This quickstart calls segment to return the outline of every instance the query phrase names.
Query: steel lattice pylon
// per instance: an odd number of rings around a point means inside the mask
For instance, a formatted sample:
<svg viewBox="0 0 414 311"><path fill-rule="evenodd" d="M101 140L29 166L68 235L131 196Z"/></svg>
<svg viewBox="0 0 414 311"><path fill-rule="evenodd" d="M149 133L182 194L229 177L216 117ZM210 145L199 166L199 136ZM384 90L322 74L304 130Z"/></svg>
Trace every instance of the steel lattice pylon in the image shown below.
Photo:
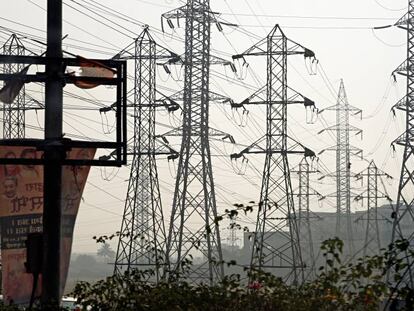
<svg viewBox="0 0 414 311"><path fill-rule="evenodd" d="M160 193L156 160L156 154L168 154L169 150L164 153L157 145L155 121L156 117L156 110L159 105L156 99L156 60L161 59L167 59L175 56L173 53L157 45L146 27L139 37L135 40L133 52L124 50L115 57L121 59L131 59L135 61L135 83L132 95L134 100L127 106L133 108L133 115L134 133L131 153L133 157L131 165L129 181L115 264L114 274L121 274L132 269L154 269L156 281L160 279L160 271L164 268L165 258L165 247L166 235Z"/></svg>
<svg viewBox="0 0 414 311"><path fill-rule="evenodd" d="M311 222L310 197L313 196L323 197L321 194L311 188L310 183L310 174L317 173L320 172L311 168L306 157L299 163L299 168L297 172L299 176L298 201L298 228L300 245L304 266L307 271L307 277L312 278L316 276L315 256L314 249L311 226Z"/></svg>
<svg viewBox="0 0 414 311"><path fill-rule="evenodd" d="M24 85L12 104L3 104L3 138L7 139L24 138L25 136L25 87ZM26 49L18 37L14 33L11 36L2 47L2 53L5 55L20 56L24 56ZM8 74L15 74L22 71L25 66L24 64L9 63L3 65L3 73Z"/></svg>
<svg viewBox="0 0 414 311"><path fill-rule="evenodd" d="M393 227L392 242L403 239L409 240L410 244L409 250L413 251L414 235L413 223L414 219L414 125L414 0L408 0L408 13L399 20L395 25L407 31L407 60L397 68L395 72L407 77L407 93L404 99L402 99L396 108L405 112L406 127L405 132L394 142L404 147L404 151L402 161L402 165L397 198L395 210L393 214L395 218ZM408 285L410 288L414 288L414 261L411 256L407 256L407 266L403 272L403 281L400 286Z"/></svg>
<svg viewBox="0 0 414 311"><path fill-rule="evenodd" d="M237 224L237 218L235 215L232 219L231 217L230 223L228 229L229 229L228 244L229 245L232 252L236 251L238 249L239 245L238 243L240 239L237 234L240 225Z"/></svg>
<svg viewBox="0 0 414 311"><path fill-rule="evenodd" d="M177 276L182 272L183 264L193 256L202 256L198 261L193 263L186 277L193 281L213 284L223 279L222 253L219 227L216 223L217 211L209 141L209 105L210 31L210 23L214 18L214 13L210 11L209 0L188 0L185 6L174 11L169 17L185 18L185 56L184 99L184 111L182 133L182 142L176 180L172 211L166 251L169 266L166 272L166 277L173 278Z"/></svg>
<svg viewBox="0 0 414 311"><path fill-rule="evenodd" d="M330 176L336 178L336 194L335 192L337 210L336 213L336 236L343 240L345 247L345 253L347 257L354 255L354 244L351 214L351 196L354 196L351 192L351 155L362 155L362 151L350 145L350 132L362 133L361 130L350 125L350 114L360 114L362 110L349 105L347 95L345 89L343 80L341 80L337 103L336 105L323 110L329 110L336 111L336 125L325 129L325 131L335 131L337 142L334 147L325 150L336 151L336 172Z"/></svg>
<svg viewBox="0 0 414 311"><path fill-rule="evenodd" d="M379 169L376 165L374 161L371 161L367 169L356 175L356 178L361 179L365 177L367 180L367 190L363 193L355 198L357 201L365 199L367 203L367 212L359 219L357 221L363 220L365 223L365 236L363 250L363 256L372 255L376 255L384 245L381 242L379 226L379 221L387 221L387 218L379 214L378 209L378 199L387 199L390 203L391 200L387 193L383 182L382 177L392 178L392 177ZM380 182L383 184L384 192L380 191L379 186Z"/></svg>
<svg viewBox="0 0 414 311"><path fill-rule="evenodd" d="M251 268L258 270L273 270L278 269L283 271L282 276L288 281L296 284L304 281L304 272L300 247L296 213L293 200L288 154L304 154L312 157L314 153L289 137L287 131L288 118L287 111L288 104L301 103L307 106L314 106L314 103L297 92L287 86L287 58L291 55L303 55L307 58L314 57L314 53L286 37L279 25L276 25L267 37L242 54L232 57L235 59L250 55L262 55L267 57L267 85L244 101L242 105L262 103L266 105L267 112L266 119L267 123L266 135L238 154L232 155L233 160L242 157L246 154L266 154L261 190L259 208L252 249Z"/></svg>

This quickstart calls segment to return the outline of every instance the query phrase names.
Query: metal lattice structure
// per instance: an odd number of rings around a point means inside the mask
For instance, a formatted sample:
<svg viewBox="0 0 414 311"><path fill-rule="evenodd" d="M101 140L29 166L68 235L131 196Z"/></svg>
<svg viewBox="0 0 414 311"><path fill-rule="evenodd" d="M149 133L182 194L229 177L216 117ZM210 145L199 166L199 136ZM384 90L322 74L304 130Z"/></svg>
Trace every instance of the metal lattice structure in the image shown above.
<svg viewBox="0 0 414 311"><path fill-rule="evenodd" d="M25 86L24 85L12 104L3 104L3 139L10 139L25 138L25 113L26 105ZM3 46L2 51L2 55L20 56L24 56L26 51L25 47L18 37L13 33ZM9 63L3 65L3 73L8 74L15 74L22 71L25 66L24 64Z"/></svg>
<svg viewBox="0 0 414 311"><path fill-rule="evenodd" d="M244 101L242 105L255 104L265 104L267 111L266 120L267 124L266 135L244 150L237 154L232 155L233 160L242 157L246 154L266 154L257 219L252 249L251 265L253 269L271 271L280 275L286 280L295 284L300 283L304 280L304 270L299 240L299 234L296 209L294 205L288 156L290 154L305 154L305 156L314 156L314 153L289 137L288 136L288 117L287 112L288 104L300 103L306 106L314 106L314 103L297 92L287 86L287 57L293 55L303 55L307 58L314 58L314 53L286 37L279 25L276 25L266 38L243 53L232 57L236 59L251 55L256 56L267 56L267 85Z"/></svg>
<svg viewBox="0 0 414 311"><path fill-rule="evenodd" d="M341 80L338 96L337 104L323 110L336 111L336 125L323 130L326 131L335 131L337 142L335 146L322 151L321 153L327 150L336 152L336 173L329 175L336 179L336 193L330 196L336 196L336 236L340 238L345 244L345 255L349 257L354 254L354 243L351 213L351 199L354 195L351 192L351 165L351 155L358 155L362 157L362 151L350 145L350 132L355 132L357 136L363 132L359 129L350 125L350 117L351 113L355 115L363 112L359 109L354 107L349 104L343 80Z"/></svg>
<svg viewBox="0 0 414 311"><path fill-rule="evenodd" d="M379 226L379 221L387 221L388 219L380 214L378 210L378 201L381 199L386 199L391 203L391 199L386 192L382 177L392 178L392 177L379 169L376 165L374 161L371 161L367 169L355 176L359 179L366 178L367 180L367 190L354 199L358 201L366 199L367 207L367 212L359 219L357 221L363 220L365 225L365 236L363 250L363 256L378 254L383 245L381 241ZM384 192L380 191L380 184L382 184Z"/></svg>
<svg viewBox="0 0 414 311"><path fill-rule="evenodd" d="M167 59L175 56L175 54L157 45L146 27L133 44L134 51L124 50L117 55L117 59L130 59L135 61L135 83L129 107L133 109L133 116L134 134L132 142L132 147L128 155L132 155L129 181L115 264L114 273L121 274L132 269L154 269L157 282L160 278L165 261L165 250L166 234L160 193L156 160L157 155L171 153L170 149L158 145L155 122L157 107L164 106L156 100L156 61L160 59Z"/></svg>
<svg viewBox="0 0 414 311"><path fill-rule="evenodd" d="M239 230L239 226L241 226L237 224L237 218L235 215L234 217L230 219L230 223L228 229L229 229L228 244L232 252L236 251L239 247L239 243L240 239L238 236L237 231Z"/></svg>
<svg viewBox="0 0 414 311"><path fill-rule="evenodd" d="M410 244L409 250L413 251L414 235L413 223L414 219L414 124L414 0L408 0L408 13L399 20L395 25L407 31L407 59L394 72L400 74L407 78L407 93L404 99L398 104L396 108L405 112L405 132L394 142L404 147L400 179L396 204L394 215L394 221L392 238L392 242L403 239L409 240ZM401 282L401 286L409 285L410 289L414 287L414 259L410 256L406 256L407 266L404 271L400 271L403 275L404 282Z"/></svg>
<svg viewBox="0 0 414 311"><path fill-rule="evenodd" d="M209 89L210 49L210 41L211 23L214 19L214 14L210 9L209 0L188 0L186 5L172 12L163 15L167 20L178 18L185 18L185 56L184 63L185 69L184 84L182 141L179 160L166 252L168 261L167 278L182 277L183 265L192 258L197 258L184 276L191 281L213 284L223 279L222 253L219 227L216 223L217 210L209 141L209 112L210 94Z"/></svg>
<svg viewBox="0 0 414 311"><path fill-rule="evenodd" d="M310 200L311 196L317 196L321 198L322 195L310 187L310 175L320 172L311 168L307 159L303 158L299 165L299 168L297 172L299 176L298 201L298 232L303 263L306 271L307 271L307 278L312 278L316 276L316 267L313 236L312 238L311 221L312 217L310 207Z"/></svg>

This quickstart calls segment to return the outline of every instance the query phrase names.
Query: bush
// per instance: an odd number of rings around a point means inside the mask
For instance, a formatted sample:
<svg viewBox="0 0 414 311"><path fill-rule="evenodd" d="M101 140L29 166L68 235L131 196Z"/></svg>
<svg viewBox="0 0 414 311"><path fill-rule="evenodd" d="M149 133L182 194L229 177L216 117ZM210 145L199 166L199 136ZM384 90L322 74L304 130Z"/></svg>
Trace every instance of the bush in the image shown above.
<svg viewBox="0 0 414 311"><path fill-rule="evenodd" d="M402 277L398 274L405 268L404 259L401 254L407 251L407 242L400 241L381 251L380 255L362 258L353 263L343 264L341 260L343 242L338 239L331 239L324 242L321 247L326 264L320 268L317 279L298 286L288 285L278 278L268 273L258 271L248 270L249 279L255 281L248 286L246 280L241 280L240 275L229 275L220 283L214 286L202 285L191 285L185 281L166 281L154 284L147 281L153 271L140 271L136 270L121 276L113 276L93 284L86 282L81 282L76 285L73 295L78 298L84 307L92 306L92 310L210 310L218 311L223 310L263 311L272 310L297 311L307 311L378 310L380 304L391 295L407 301L411 291L406 288L401 290L393 289L384 281L387 271L393 270L396 276L394 284L402 281Z"/></svg>

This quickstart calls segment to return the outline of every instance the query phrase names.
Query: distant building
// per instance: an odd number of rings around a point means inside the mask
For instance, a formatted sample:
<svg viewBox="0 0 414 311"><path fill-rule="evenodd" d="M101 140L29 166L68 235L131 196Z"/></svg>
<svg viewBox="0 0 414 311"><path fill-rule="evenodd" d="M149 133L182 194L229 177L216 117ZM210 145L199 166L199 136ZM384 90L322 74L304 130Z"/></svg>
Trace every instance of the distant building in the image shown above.
<svg viewBox="0 0 414 311"><path fill-rule="evenodd" d="M319 212L313 214L311 221L311 230L313 241L314 252L316 259L316 268L324 264L324 259L320 250L321 243L326 240L335 237L336 225L336 212ZM362 257L366 231L367 211L358 211L351 214L353 226L353 239L355 252L354 259ZM393 222L392 215L392 209L390 205L386 205L378 208L378 222L379 232L382 248L387 247L391 240ZM251 238L252 232L244 233L243 246L240 252L243 256L238 256L244 260L247 265L250 263L250 258L252 251L253 239ZM273 237L266 236L266 239L274 241L275 249L283 248L288 249L282 243L286 241L286 237L281 239L282 234L286 236L287 232L269 232L265 235L270 235ZM402 226L403 230L413 230L413 224L403 223ZM283 265L283 262L276 260L280 256L275 256L274 266ZM304 263L307 264L308 258L303 258ZM374 255L368 253L366 255Z"/></svg>
<svg viewBox="0 0 414 311"><path fill-rule="evenodd" d="M320 248L323 241L335 237L336 225L336 212L317 212L312 214L311 221L311 232L313 240L313 247L316 260L315 267L317 269L325 264ZM225 265L226 274L237 273L243 275L245 274L243 267L249 267L252 253L253 237L254 232L244 232L243 237L242 245L236 247L228 243L224 242L222 246L223 258L227 262L235 260L238 266L229 266ZM363 250L365 239L367 220L367 211L355 211L351 216L353 227L353 238L355 253L354 258L357 259L363 256ZM386 248L391 241L393 222L392 214L393 212L391 205L385 205L378 208L378 220L379 234L382 248ZM277 232L265 232L265 238L272 243L276 249L288 249L289 245L285 244L287 231L279 231ZM413 224L406 221L400 224L403 231L409 232L413 232ZM280 259L280 256L275 255L274 260L270 265L277 266L283 266L288 263ZM286 269L280 270L272 269L272 272L280 276L285 275ZM307 267L311 267L309 258L303 258L303 262ZM367 252L367 256L375 254Z"/></svg>

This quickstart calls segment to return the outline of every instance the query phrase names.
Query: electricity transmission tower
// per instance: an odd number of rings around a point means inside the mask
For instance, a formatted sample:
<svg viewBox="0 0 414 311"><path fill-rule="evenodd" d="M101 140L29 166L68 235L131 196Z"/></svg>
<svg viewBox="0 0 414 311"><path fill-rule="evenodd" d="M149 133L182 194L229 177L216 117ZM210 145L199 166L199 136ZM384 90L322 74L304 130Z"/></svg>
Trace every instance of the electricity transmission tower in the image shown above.
<svg viewBox="0 0 414 311"><path fill-rule="evenodd" d="M215 21L215 14L210 10L210 0L188 0L186 5L162 16L170 22L174 19L185 18L185 57L184 61L185 69L184 83L182 140L169 230L166 251L166 257L169 262L165 277L174 278L182 272L183 266L191 257L201 256L189 269L187 277L195 282L214 284L222 279L224 275L221 244L219 227L216 222L217 216L217 210L209 141L210 132L209 125L209 106L210 102L209 81L209 72L211 60L210 53L210 23Z"/></svg>
<svg viewBox="0 0 414 311"><path fill-rule="evenodd" d="M132 269L154 269L157 282L160 278L160 274L165 261L165 247L166 235L160 193L156 160L156 155L167 155L173 153L171 149L159 143L157 139L155 123L156 117L156 109L164 105L157 101L156 78L156 60L174 58L175 54L158 45L151 36L147 26L133 44L132 50L122 50L115 58L126 60L130 59L135 61L135 83L132 95L133 99L129 101L128 107L133 108L133 118L134 132L132 144L132 150L127 153L133 156L132 160L128 187L114 270L114 274L121 274Z"/></svg>
<svg viewBox="0 0 414 311"><path fill-rule="evenodd" d="M22 89L12 103L3 103L3 139L16 139L25 137L25 113L26 105L25 86L23 85ZM19 56L24 56L26 51L25 47L19 38L14 34L12 34L2 47L2 55ZM3 64L3 74L15 74L22 71L25 65L23 64L9 63L7 64Z"/></svg>
<svg viewBox="0 0 414 311"><path fill-rule="evenodd" d="M414 119L414 0L408 0L408 12L394 25L407 31L407 58L394 72L407 77L407 93L405 98L398 104L396 108L405 112L406 131L393 142L404 147L397 200L395 210L393 214L394 218L392 242L399 240L406 239L410 242L409 250L413 251L413 240L414 232L413 228L414 214ZM414 288L414 272L413 265L414 261L411 255L410 257L407 250L406 262L407 268L399 273L404 273L403 281L400 286L408 285L410 288ZM405 225L406 229L402 229Z"/></svg>
<svg viewBox="0 0 414 311"><path fill-rule="evenodd" d="M364 220L366 225L365 230L365 236L363 250L363 256L377 254L383 245L381 242L379 226L379 221L386 221L386 218L379 214L378 209L378 199L387 199L390 203L391 200L387 193L382 180L382 177L392 178L392 177L379 169L376 165L374 161L371 161L367 169L356 175L357 179L367 178L367 190L354 199L358 201L366 199L367 203L367 211L361 219L357 219L357 221ZM380 181L382 184L385 192L379 191L379 185Z"/></svg>
<svg viewBox="0 0 414 311"><path fill-rule="evenodd" d="M282 273L286 280L296 284L304 281L304 270L299 240L299 234L297 217L294 205L288 156L290 154L305 154L305 156L314 156L313 152L288 136L288 116L287 112L288 104L303 104L307 107L313 107L315 103L288 87L287 82L287 60L290 55L302 55L306 58L314 58L314 53L286 37L279 25L277 24L267 37L240 55L233 56L234 60L248 56L267 56L267 85L242 102L243 105L254 104L265 104L267 112L266 119L267 124L266 135L239 153L232 155L233 160L242 157L246 154L266 154L261 190L259 210L253 244L251 262L251 267L258 270L270 270L274 272Z"/></svg>
<svg viewBox="0 0 414 311"><path fill-rule="evenodd" d="M337 104L333 106L329 107L323 110L336 111L336 125L328 128L320 132L327 131L335 131L337 141L335 146L321 151L321 153L325 151L336 151L336 173L329 175L330 176L336 178L336 193L329 196L335 196L337 209L336 214L336 236L342 239L345 244L346 248L345 254L351 257L354 253L352 221L351 216L351 196L354 196L351 192L351 155L360 155L362 158L362 150L351 146L350 143L350 132L355 132L357 136L363 132L359 129L350 125L350 117L351 113L354 115L361 114L362 110L349 105L345 89L343 80L341 80Z"/></svg>
<svg viewBox="0 0 414 311"><path fill-rule="evenodd" d="M311 196L317 196L322 198L322 195L318 192L312 189L310 185L310 175L316 173L320 172L311 168L306 157L299 163L299 168L297 172L299 176L298 201L298 232L303 263L305 268L308 272L308 276L312 277L316 276L316 266L313 240L312 236L311 223L312 213L310 209L310 200Z"/></svg>
<svg viewBox="0 0 414 311"><path fill-rule="evenodd" d="M233 251L237 250L239 246L238 243L240 239L237 234L237 232L239 229L239 225L237 225L237 217L235 217L230 220L229 231L228 244L230 247L232 251Z"/></svg>

